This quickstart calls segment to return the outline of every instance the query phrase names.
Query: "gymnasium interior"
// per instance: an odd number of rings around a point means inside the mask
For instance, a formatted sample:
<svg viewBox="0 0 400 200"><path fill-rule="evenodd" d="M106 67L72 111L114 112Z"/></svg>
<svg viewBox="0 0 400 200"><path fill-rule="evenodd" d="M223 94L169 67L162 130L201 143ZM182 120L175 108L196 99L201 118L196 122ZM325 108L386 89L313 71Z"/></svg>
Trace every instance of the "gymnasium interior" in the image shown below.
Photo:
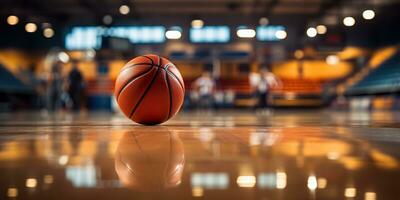
<svg viewBox="0 0 400 200"><path fill-rule="evenodd" d="M26 200L117 199L186 199L323 200L395 200L400 198L400 0L395 0L0 0L0 199ZM121 112L114 90L116 80L126 64L134 57L151 54L166 58L176 66L183 78L184 88L184 100L179 112L166 122L156 125L142 125L131 120ZM160 97L157 101L163 102L171 100Z"/></svg>

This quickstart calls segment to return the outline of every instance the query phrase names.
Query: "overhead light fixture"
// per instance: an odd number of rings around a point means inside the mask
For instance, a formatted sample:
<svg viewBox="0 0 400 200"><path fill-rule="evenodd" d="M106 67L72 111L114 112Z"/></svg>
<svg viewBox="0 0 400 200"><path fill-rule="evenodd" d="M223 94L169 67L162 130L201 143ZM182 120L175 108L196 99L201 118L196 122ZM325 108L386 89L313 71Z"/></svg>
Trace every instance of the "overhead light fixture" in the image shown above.
<svg viewBox="0 0 400 200"><path fill-rule="evenodd" d="M104 21L102 22L106 25L110 25L113 21L113 19L111 15L105 15L102 20Z"/></svg>
<svg viewBox="0 0 400 200"><path fill-rule="evenodd" d="M7 191L7 196L11 198L14 198L18 196L18 189L14 187L10 187L12 188L8 188Z"/></svg>
<svg viewBox="0 0 400 200"><path fill-rule="evenodd" d="M35 32L37 29L37 25L34 23L27 23L25 26L25 28L26 32L31 33Z"/></svg>
<svg viewBox="0 0 400 200"><path fill-rule="evenodd" d="M59 52L58 57L58 58L61 62L66 63L68 62L70 58L68 54L65 52ZM60 157L58 161L60 165L66 165L68 163L69 157L66 155L64 155Z"/></svg>
<svg viewBox="0 0 400 200"><path fill-rule="evenodd" d="M19 22L19 18L18 17L14 15L11 15L7 17L7 23L10 25L15 25Z"/></svg>
<svg viewBox="0 0 400 200"><path fill-rule="evenodd" d="M352 17L345 17L343 20L343 24L346 26L351 27L349 26L354 26L355 24L355 19Z"/></svg>
<svg viewBox="0 0 400 200"><path fill-rule="evenodd" d="M325 34L327 31L327 27L324 25L318 25L316 28L318 34Z"/></svg>
<svg viewBox="0 0 400 200"><path fill-rule="evenodd" d="M177 40L175 39L180 39L182 35L181 30L179 27L172 27L171 29L166 31L165 36L168 39L172 39Z"/></svg>
<svg viewBox="0 0 400 200"><path fill-rule="evenodd" d="M374 18L375 16L375 12L372 10L364 10L362 14L363 18L367 20L370 20Z"/></svg>
<svg viewBox="0 0 400 200"><path fill-rule="evenodd" d="M200 19L194 19L196 20L192 20L191 25L193 28L202 28L204 25L204 21Z"/></svg>
<svg viewBox="0 0 400 200"><path fill-rule="evenodd" d="M43 33L44 37L49 38L53 37L54 35L54 30L51 28L45 28L43 31Z"/></svg>
<svg viewBox="0 0 400 200"><path fill-rule="evenodd" d="M317 31L316 28L312 27L311 27L307 29L306 33L308 37L312 38L316 36L317 35Z"/></svg>
<svg viewBox="0 0 400 200"><path fill-rule="evenodd" d="M27 180L26 178L25 186L29 188L35 188L37 185L37 179L33 178L28 178Z"/></svg>
<svg viewBox="0 0 400 200"><path fill-rule="evenodd" d="M239 28L236 33L238 34L236 35L240 38L254 38L256 35L256 31L254 29L248 28Z"/></svg>
<svg viewBox="0 0 400 200"><path fill-rule="evenodd" d="M339 63L339 61L340 61L338 56L336 55L330 55L326 57L326 63L330 65L335 65Z"/></svg>
<svg viewBox="0 0 400 200"><path fill-rule="evenodd" d="M255 176L238 176L236 182L237 183L239 187L254 187L256 184L256 180Z"/></svg>
<svg viewBox="0 0 400 200"><path fill-rule="evenodd" d="M287 36L287 32L284 30L279 30L275 32L275 37L280 40L282 40L286 38Z"/></svg>
<svg viewBox="0 0 400 200"><path fill-rule="evenodd" d="M127 5L121 5L119 8L119 12L123 15L127 15L130 11L130 7Z"/></svg>
<svg viewBox="0 0 400 200"><path fill-rule="evenodd" d="M269 19L265 17L261 17L259 20L259 24L262 26L265 26L269 24Z"/></svg>

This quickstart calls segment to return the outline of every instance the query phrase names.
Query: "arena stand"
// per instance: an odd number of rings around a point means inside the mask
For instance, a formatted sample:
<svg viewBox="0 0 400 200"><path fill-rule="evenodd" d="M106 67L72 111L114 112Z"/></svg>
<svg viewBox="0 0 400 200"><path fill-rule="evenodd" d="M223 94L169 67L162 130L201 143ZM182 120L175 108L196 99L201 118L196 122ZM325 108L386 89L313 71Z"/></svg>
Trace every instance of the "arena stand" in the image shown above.
<svg viewBox="0 0 400 200"><path fill-rule="evenodd" d="M400 57L399 48L391 46L379 49L375 52L373 54L368 64L361 69L358 73L348 79L342 84L337 87L338 98L333 102L332 107L336 109L339 108L357 110L398 110L400 107L400 100L399 96L400 86Z"/></svg>

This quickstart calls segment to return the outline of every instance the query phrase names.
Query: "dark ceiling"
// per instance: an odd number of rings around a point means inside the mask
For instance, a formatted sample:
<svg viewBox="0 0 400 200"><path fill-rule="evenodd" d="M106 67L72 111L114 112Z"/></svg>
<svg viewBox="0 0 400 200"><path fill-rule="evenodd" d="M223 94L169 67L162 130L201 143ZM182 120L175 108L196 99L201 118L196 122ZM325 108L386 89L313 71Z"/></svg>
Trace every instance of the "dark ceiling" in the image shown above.
<svg viewBox="0 0 400 200"><path fill-rule="evenodd" d="M156 16L161 18L166 16L171 17L196 16L200 17L215 16L239 18L245 16L255 17L266 16L301 16L309 18L320 18L331 15L335 16L348 14L359 13L362 8L378 8L382 6L399 2L399 0L207 0L108 0L0 0L0 15L16 14L22 16L36 18L46 18L50 20L57 20L61 21L68 20L72 18L94 18L109 15L115 16L116 18L127 19L138 17ZM118 13L118 8L124 4L129 5L131 9L130 13L124 16Z"/></svg>

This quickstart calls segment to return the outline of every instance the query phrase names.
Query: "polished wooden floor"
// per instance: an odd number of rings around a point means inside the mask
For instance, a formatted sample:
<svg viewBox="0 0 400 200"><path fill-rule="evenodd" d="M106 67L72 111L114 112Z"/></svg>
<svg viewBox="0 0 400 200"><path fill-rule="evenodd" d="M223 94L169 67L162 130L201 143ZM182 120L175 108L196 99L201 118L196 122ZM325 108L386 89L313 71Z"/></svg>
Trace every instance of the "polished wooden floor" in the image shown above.
<svg viewBox="0 0 400 200"><path fill-rule="evenodd" d="M400 198L400 113L386 112L338 112L318 110L297 111L285 110L264 112L242 111L195 112L182 113L166 123L158 126L143 126L135 124L122 116L108 113L56 114L18 112L0 114L0 199L56 199L60 200L85 199L224 199L255 199L259 200L286 199L304 200L309 199L338 199L388 200Z"/></svg>

